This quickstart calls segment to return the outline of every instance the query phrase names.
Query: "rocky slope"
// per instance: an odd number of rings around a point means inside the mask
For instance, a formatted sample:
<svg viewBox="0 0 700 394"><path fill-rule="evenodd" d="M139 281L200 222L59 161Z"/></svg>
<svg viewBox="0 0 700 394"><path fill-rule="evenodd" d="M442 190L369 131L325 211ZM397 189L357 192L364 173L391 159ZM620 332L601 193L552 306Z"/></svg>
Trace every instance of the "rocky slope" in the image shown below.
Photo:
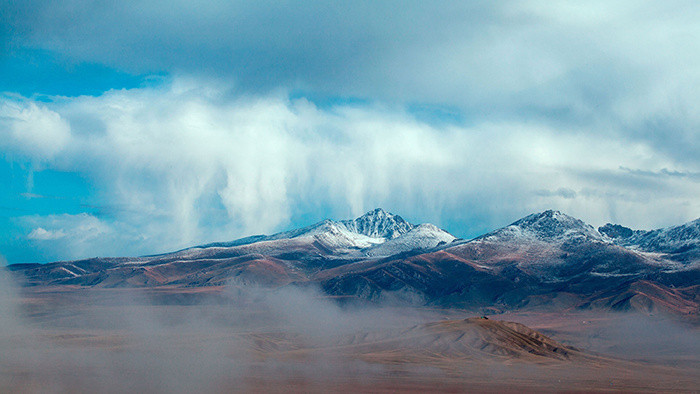
<svg viewBox="0 0 700 394"><path fill-rule="evenodd" d="M183 288L224 286L231 282L277 287L292 284L314 284L331 296L377 302L387 300L445 307L477 308L500 311L523 308L586 308L660 310L681 314L698 314L700 271L698 221L668 229L640 232L610 225L597 230L580 220L556 211L546 211L527 216L507 226L471 240L456 240L452 235L430 224L412 225L399 216L377 209L353 220L337 221L326 220L311 226L268 236L260 235L226 243L203 245L164 255L133 258L100 259L44 264L29 264L9 266L28 286L151 287Z"/></svg>
<svg viewBox="0 0 700 394"><path fill-rule="evenodd" d="M700 219L695 220L682 225L647 231L637 230L633 230L623 226L609 223L599 228L599 232L603 234L615 243L619 245L643 252L658 253L663 254L666 258L685 263L692 263L700 260Z"/></svg>

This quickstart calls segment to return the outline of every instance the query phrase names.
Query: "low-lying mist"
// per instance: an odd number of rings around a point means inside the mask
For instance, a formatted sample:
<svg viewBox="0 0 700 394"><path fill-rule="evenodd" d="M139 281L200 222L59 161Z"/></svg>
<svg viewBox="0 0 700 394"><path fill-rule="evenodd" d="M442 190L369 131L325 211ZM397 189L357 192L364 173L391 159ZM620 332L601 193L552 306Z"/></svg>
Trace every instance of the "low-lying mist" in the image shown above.
<svg viewBox="0 0 700 394"><path fill-rule="evenodd" d="M344 304L323 294L317 288L292 286L272 289L233 280L222 292L202 295L199 289L179 290L172 295L166 288L155 291L132 289L21 289L7 272L0 269L0 392L178 392L275 391L264 382L278 382L282 388L293 382L298 391L324 391L337 382L363 382L367 376L415 376L447 376L447 372L435 366L370 363L349 357L342 351L341 338L358 333L389 332L447 318L462 319L474 315L465 311L418 308L390 301L370 305ZM616 315L613 319L581 333L575 343L615 357L642 359L663 358L665 363L672 361L675 351L679 362L686 362L693 351L700 353L700 337L697 329L654 317L635 315ZM486 364L480 367L477 361L458 377L464 379L472 372L488 382L515 376L541 376L543 368L527 365ZM551 335L566 343L567 334L558 338L556 330ZM508 320L507 314L491 318ZM575 374L576 368L567 370L566 374ZM318 351L303 352L312 348Z"/></svg>
<svg viewBox="0 0 700 394"><path fill-rule="evenodd" d="M329 346L340 336L359 331L369 331L411 326L435 318L435 314L399 308L388 303L367 308L343 306L325 297L315 288L288 287L272 289L232 281L218 296L172 297L160 294L155 295L136 289L101 289L62 291L22 291L4 269L0 272L0 391L61 392L89 391L112 392L213 392L234 389L244 390L263 374L281 380L288 375L317 380L341 374L359 374L379 371L381 367L344 359L341 366L332 350L305 356L303 362L267 359L256 352L256 335L270 333L283 346L291 338L310 347Z"/></svg>

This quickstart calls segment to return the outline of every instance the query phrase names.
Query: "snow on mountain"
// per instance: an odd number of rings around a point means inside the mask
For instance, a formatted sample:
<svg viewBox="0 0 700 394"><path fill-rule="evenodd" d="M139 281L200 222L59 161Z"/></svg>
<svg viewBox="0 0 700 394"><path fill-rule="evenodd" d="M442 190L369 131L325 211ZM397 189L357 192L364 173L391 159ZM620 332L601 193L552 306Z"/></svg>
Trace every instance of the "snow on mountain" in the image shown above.
<svg viewBox="0 0 700 394"><path fill-rule="evenodd" d="M267 238L267 240L311 237L329 247L343 249L365 249L401 236L412 230L414 226L398 216L378 208L355 219L339 221L326 220L304 228L276 234Z"/></svg>
<svg viewBox="0 0 700 394"><path fill-rule="evenodd" d="M197 255L208 255L211 249L232 248L246 252L269 253L276 248L294 248L314 243L319 243L324 247L340 253L348 253L373 248L372 256L381 256L394 250L398 252L410 250L421 247L430 248L436 246L440 241L449 242L455 238L434 226L424 227L406 238L402 238L418 228L401 217L378 208L355 219L339 221L325 220L303 228L282 232L267 236L263 235L249 237L231 242L209 244L178 252L179 255L190 257ZM385 248L376 249L377 246L393 240L397 240ZM438 231L427 231L430 227ZM419 241L420 237L428 237Z"/></svg>
<svg viewBox="0 0 700 394"><path fill-rule="evenodd" d="M447 244L452 242L456 238L449 233L431 224L422 224L415 227L410 231L396 238L387 241L381 244L369 248L365 253L369 256L388 256L403 252L419 249L428 249L433 248L441 244Z"/></svg>
<svg viewBox="0 0 700 394"><path fill-rule="evenodd" d="M374 210L356 219L343 221L326 220L308 227L267 236L255 236L227 243L211 244L168 254L135 258L100 258L68 262L16 265L9 268L32 285L63 285L93 287L151 287L164 286L184 288L222 286L234 278L248 283L259 283L276 287L292 283L316 283L327 295L379 300L386 296L434 305L468 307L497 305L509 308L543 305L564 305L568 307L599 306L618 309L641 305L647 308L665 307L685 313L697 310L700 255L697 248L700 220L676 227L645 232L610 226L601 229L603 235L582 221L556 211L547 211L527 216L505 227L470 241L455 242L452 235L430 224L414 226L397 216L380 210ZM648 253L619 246L620 242L635 243L646 248L674 250L674 254Z"/></svg>
<svg viewBox="0 0 700 394"><path fill-rule="evenodd" d="M307 231L289 238L297 238L312 237L313 239L322 243L327 247L340 249L359 248L361 249L385 242L385 239L380 237L373 237L350 230L341 222L335 222L329 220L311 228Z"/></svg>
<svg viewBox="0 0 700 394"><path fill-rule="evenodd" d="M573 280L612 278L635 278L662 270L668 272L684 268L678 263L641 254L616 245L585 222L557 211L548 210L540 213L531 214L505 227L470 241L457 243L444 249L449 253L488 267L508 267L506 271L516 269L521 270L528 278L549 283L562 283Z"/></svg>
<svg viewBox="0 0 700 394"><path fill-rule="evenodd" d="M591 226L580 220L562 213L560 211L549 210L542 212L529 215L515 222L508 226L485 235L478 239L491 241L502 240L516 240L520 239L530 241L536 240L549 242L554 241L564 241L579 238L585 238L591 240L601 240L605 239Z"/></svg>
<svg viewBox="0 0 700 394"><path fill-rule="evenodd" d="M647 231L637 230L632 230L626 227L609 223L599 228L599 231L611 239L618 245L630 247L643 251L649 252L670 253L683 253L691 250L700 248L700 218L682 225Z"/></svg>
<svg viewBox="0 0 700 394"><path fill-rule="evenodd" d="M378 208L352 220L347 220L340 222L349 230L356 233L365 235L369 237L375 238L394 239L412 230L415 227L399 216L386 212L380 208Z"/></svg>

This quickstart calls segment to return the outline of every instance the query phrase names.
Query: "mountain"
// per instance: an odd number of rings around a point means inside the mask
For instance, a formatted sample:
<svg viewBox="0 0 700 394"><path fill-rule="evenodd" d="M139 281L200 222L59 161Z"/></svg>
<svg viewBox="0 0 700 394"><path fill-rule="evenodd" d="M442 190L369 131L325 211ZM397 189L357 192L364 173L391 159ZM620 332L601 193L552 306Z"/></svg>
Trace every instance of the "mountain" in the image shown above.
<svg viewBox="0 0 700 394"><path fill-rule="evenodd" d="M580 220L557 211L547 211L530 215L505 227L479 237L471 241L445 250L465 258L476 261L493 268L513 266L527 274L544 281L555 282L569 279L573 276L579 278L583 276L614 276L635 275L656 269L657 265L652 264L633 252L615 245L607 240L591 226Z"/></svg>
<svg viewBox="0 0 700 394"><path fill-rule="evenodd" d="M131 258L99 258L74 262L18 265L9 268L17 272L22 272L30 284L81 285L106 287L171 285L184 286L222 286L232 278L272 285L281 285L305 280L314 273L332 267L363 259L384 257L394 254L414 250L425 250L453 240L453 236L435 226L426 224L416 226L395 215L378 208L355 219L340 221L325 220L307 227L270 235L258 235L224 243L212 243L165 254Z"/></svg>
<svg viewBox="0 0 700 394"><path fill-rule="evenodd" d="M506 226L471 240L456 240L454 236L431 224L414 225L397 216L377 208L355 219L339 221L326 220L307 227L275 234L254 236L230 242L203 245L167 254L130 258L105 258L45 264L26 264L9 266L28 286L131 287L181 289L203 288L220 289L233 281L238 285L254 284L264 286L313 285L337 299L382 302L386 300L424 305L502 311L526 308L601 308L611 310L639 309L647 312L662 311L686 315L698 315L700 296L700 257L697 253L698 221L667 229L642 232L611 225L603 226L599 231L582 221L558 211L549 210L529 215Z"/></svg>
<svg viewBox="0 0 700 394"><path fill-rule="evenodd" d="M605 235L616 244L644 252L665 254L665 257L676 261L690 263L700 260L700 218L682 225L653 230L649 231L633 230L623 226L609 223L599 228L599 232Z"/></svg>
<svg viewBox="0 0 700 394"><path fill-rule="evenodd" d="M519 239L524 242L529 242L534 240L541 241L555 241L559 240L564 241L579 238L585 238L591 240L600 240L601 236L593 227L580 220L557 211L549 210L542 212L529 215L517 221L506 227L480 237L484 239Z"/></svg>
<svg viewBox="0 0 700 394"><path fill-rule="evenodd" d="M388 213L380 208L373 210L358 218L341 222L349 231L367 236L373 238L381 238L387 240L394 239L403 235L412 230L415 226L407 222L399 216Z"/></svg>
<svg viewBox="0 0 700 394"><path fill-rule="evenodd" d="M372 246L365 253L369 256L389 256L404 252L415 250L424 250L439 246L453 242L456 238L447 232L431 224L422 224L414 227L409 231L400 236L390 239L383 243Z"/></svg>
<svg viewBox="0 0 700 394"><path fill-rule="evenodd" d="M293 240L298 244L306 241L317 242L334 253L347 253L353 250L364 249L398 238L408 233L416 227L406 221L401 217L378 208L355 219L339 221L325 220L303 228L277 233L269 236L259 235L245 238L225 243L214 243L186 249L180 253L215 248L228 248L261 243L272 244L271 241L286 241Z"/></svg>
<svg viewBox="0 0 700 394"><path fill-rule="evenodd" d="M528 216L505 227L471 240L447 243L432 251L397 255L375 261L359 261L327 270L317 276L326 293L376 300L391 297L445 307L488 308L500 310L546 306L551 307L599 307L607 309L623 309L662 310L680 314L697 313L699 273L698 265L691 266L638 252L615 244L586 223L557 211L546 211ZM639 291L642 282L654 284L655 296ZM632 297L645 302L627 302Z"/></svg>

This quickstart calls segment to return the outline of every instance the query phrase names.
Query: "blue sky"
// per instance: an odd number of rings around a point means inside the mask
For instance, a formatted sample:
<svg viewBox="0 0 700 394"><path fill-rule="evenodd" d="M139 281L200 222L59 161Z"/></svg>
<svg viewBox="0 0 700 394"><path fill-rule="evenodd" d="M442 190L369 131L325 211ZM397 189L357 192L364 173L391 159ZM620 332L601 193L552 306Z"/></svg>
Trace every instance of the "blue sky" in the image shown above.
<svg viewBox="0 0 700 394"><path fill-rule="evenodd" d="M700 217L700 91L700 7L693 1L548 2L542 1L465 2L361 1L343 2L231 1L200 4L176 1L113 2L28 0L21 2L0 1L0 208L0 256L9 263L49 261L111 255L133 255L163 252L198 244L284 230L328 218L345 219L380 206L415 222L433 222L460 237L473 237L538 210L559 209L598 226L611 221L637 228L656 228L685 222Z"/></svg>

